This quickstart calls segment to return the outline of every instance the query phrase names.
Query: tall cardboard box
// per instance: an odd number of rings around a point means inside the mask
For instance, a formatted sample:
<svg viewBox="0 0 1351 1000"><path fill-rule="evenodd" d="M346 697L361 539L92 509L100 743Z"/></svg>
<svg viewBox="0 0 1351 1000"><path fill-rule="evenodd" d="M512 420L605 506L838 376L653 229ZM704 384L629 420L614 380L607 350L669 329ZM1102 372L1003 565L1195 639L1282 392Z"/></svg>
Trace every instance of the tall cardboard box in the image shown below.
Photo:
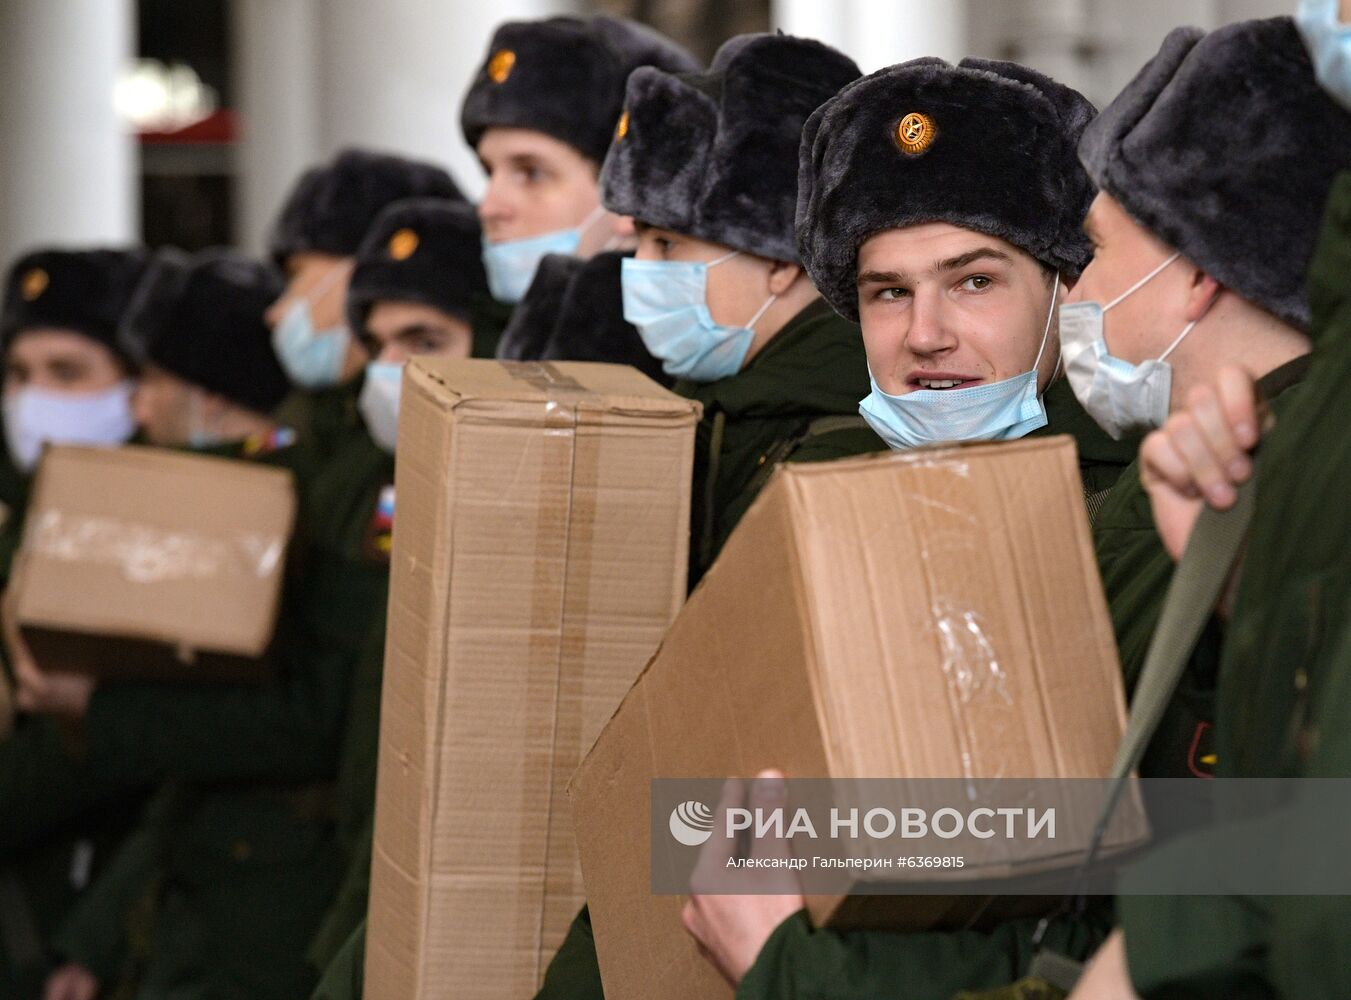
<svg viewBox="0 0 1351 1000"><path fill-rule="evenodd" d="M583 899L565 782L655 648L685 597L693 437L700 410L628 367L578 363L537 364L417 359L407 366L404 382L396 479L397 504L383 695L374 854L367 940L366 995L371 1000L530 997Z"/></svg>
<svg viewBox="0 0 1351 1000"><path fill-rule="evenodd" d="M117 677L262 679L266 671L263 657L274 633L288 547L296 516L295 484L290 471L255 463L129 445L121 448L55 447L45 453L36 476L6 602L36 662L43 668Z"/></svg>
<svg viewBox="0 0 1351 1000"><path fill-rule="evenodd" d="M1124 699L1113 635L1095 564L1072 439L1059 437L782 467L742 521L579 769L570 788L590 912L608 1000L666 1000L731 997L731 991L697 951L680 922L681 896L653 894L650 798L653 779L746 777L772 766L798 778L1101 778L1107 775L1124 726ZM960 897L835 896L808 900L815 920L828 923L863 900L919 927L940 925Z"/></svg>

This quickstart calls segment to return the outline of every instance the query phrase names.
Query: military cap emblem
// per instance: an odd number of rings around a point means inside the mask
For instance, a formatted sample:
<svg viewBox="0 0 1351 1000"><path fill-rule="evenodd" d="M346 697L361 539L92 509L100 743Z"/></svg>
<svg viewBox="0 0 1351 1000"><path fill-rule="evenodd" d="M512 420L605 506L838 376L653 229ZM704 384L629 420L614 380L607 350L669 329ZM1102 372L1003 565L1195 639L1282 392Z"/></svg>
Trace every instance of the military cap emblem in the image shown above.
<svg viewBox="0 0 1351 1000"><path fill-rule="evenodd" d="M403 261L410 257L417 249L420 241L416 232L410 228L401 228L392 235L388 244L388 251L391 258L396 261Z"/></svg>
<svg viewBox="0 0 1351 1000"><path fill-rule="evenodd" d="M937 134L935 123L931 117L921 112L910 112L902 118L896 130L896 142L904 153L915 155L925 152L933 142Z"/></svg>
<svg viewBox="0 0 1351 1000"><path fill-rule="evenodd" d="M20 290L23 299L30 302L36 299L45 291L49 284L49 276L43 268L32 268L21 277Z"/></svg>
<svg viewBox="0 0 1351 1000"><path fill-rule="evenodd" d="M516 54L510 49L499 49L490 59L487 70L490 78L493 82L500 84L507 80L516 62Z"/></svg>
<svg viewBox="0 0 1351 1000"><path fill-rule="evenodd" d="M617 124L615 136L615 141L621 140L628 134L630 118L628 110L626 108L621 114Z"/></svg>

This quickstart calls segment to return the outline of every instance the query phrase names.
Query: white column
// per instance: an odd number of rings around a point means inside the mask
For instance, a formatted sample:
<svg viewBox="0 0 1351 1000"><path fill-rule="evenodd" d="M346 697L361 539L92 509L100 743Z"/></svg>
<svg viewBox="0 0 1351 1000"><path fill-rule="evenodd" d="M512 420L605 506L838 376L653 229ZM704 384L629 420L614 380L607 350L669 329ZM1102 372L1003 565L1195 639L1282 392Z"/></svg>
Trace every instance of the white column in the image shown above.
<svg viewBox="0 0 1351 1000"><path fill-rule="evenodd" d="M432 160L447 167L469 196L478 196L484 187L481 172L472 151L464 145L459 128L459 110L463 95L480 63L493 30L504 20L525 19L575 11L579 4L573 0L499 0L493 3L447 3L442 0L325 0L321 26L320 143L325 155L345 145L357 144Z"/></svg>
<svg viewBox="0 0 1351 1000"><path fill-rule="evenodd" d="M818 39L837 48L854 58L866 74L886 66L923 56L935 56L955 62L967 54L967 0L837 0L833 3L817 0L774 0L772 10L773 25L791 34Z"/></svg>
<svg viewBox="0 0 1351 1000"><path fill-rule="evenodd" d="M0 4L0 118L4 131L0 147L0 266L7 266L14 255L35 244L125 243L139 236L137 161L134 138L121 125L114 108L114 87L118 73L130 60L135 42L132 0L3 0Z"/></svg>
<svg viewBox="0 0 1351 1000"><path fill-rule="evenodd" d="M299 173L322 156L319 135L319 6L325 0L232 0L233 57L242 132L235 159L237 201L235 242L252 252L262 251L270 224Z"/></svg>

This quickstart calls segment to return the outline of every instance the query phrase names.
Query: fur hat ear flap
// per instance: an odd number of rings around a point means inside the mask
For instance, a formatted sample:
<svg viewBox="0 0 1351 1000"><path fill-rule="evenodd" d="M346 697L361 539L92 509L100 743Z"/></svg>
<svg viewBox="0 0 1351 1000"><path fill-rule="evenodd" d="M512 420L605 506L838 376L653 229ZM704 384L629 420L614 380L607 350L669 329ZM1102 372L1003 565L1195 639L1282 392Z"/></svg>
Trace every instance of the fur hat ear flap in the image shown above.
<svg viewBox="0 0 1351 1000"><path fill-rule="evenodd" d="M631 254L607 251L580 263L566 289L558 310L558 317L548 341L540 353L540 360L576 360L631 365L661 384L669 386L675 381L663 371L661 362L648 351L637 329L623 318L622 261Z"/></svg>
<svg viewBox="0 0 1351 1000"><path fill-rule="evenodd" d="M496 355L499 360L531 361L540 360L558 322L562 303L570 283L583 265L581 258L551 253L541 259L526 295L516 307L498 343Z"/></svg>

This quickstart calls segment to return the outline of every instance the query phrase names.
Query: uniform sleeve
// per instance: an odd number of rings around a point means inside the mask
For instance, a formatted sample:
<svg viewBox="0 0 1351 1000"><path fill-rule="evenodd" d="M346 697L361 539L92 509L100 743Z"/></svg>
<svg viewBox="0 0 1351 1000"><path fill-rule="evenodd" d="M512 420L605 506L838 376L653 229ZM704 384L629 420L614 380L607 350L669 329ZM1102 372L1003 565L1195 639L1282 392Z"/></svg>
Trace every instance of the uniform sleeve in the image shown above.
<svg viewBox="0 0 1351 1000"><path fill-rule="evenodd" d="M1032 943L1038 920L1007 921L988 933L975 931L908 933L814 930L804 911L783 922L770 938L737 990L737 1000L855 1000L950 1000L959 991L992 989L1010 984L1025 975L1035 950ZM1101 903L1082 919L1064 917L1051 921L1042 946L1079 960L1088 956L1105 937L1111 924Z"/></svg>
<svg viewBox="0 0 1351 1000"><path fill-rule="evenodd" d="M166 792L151 803L142 822L118 848L108 864L75 904L53 937L52 948L63 960L80 964L105 985L115 982L123 970L127 952L129 914L152 893L160 874L160 860L164 854L167 833L166 818L171 792Z"/></svg>
<svg viewBox="0 0 1351 1000"><path fill-rule="evenodd" d="M547 968L542 987L534 1000L603 1000L604 996L600 975L589 911L584 907L574 920L564 941Z"/></svg>
<svg viewBox="0 0 1351 1000"><path fill-rule="evenodd" d="M153 782L171 778L200 782L246 780L305 781L332 777L354 657L352 650L332 643L316 643L305 649L298 644L285 653L290 663L275 679L259 686L235 685L147 683L106 684L96 689L85 719L84 740L87 765L102 781Z"/></svg>
<svg viewBox="0 0 1351 1000"><path fill-rule="evenodd" d="M363 920L349 937L327 966L311 996L311 1000L359 1000L363 996L364 982L364 962L366 925Z"/></svg>

